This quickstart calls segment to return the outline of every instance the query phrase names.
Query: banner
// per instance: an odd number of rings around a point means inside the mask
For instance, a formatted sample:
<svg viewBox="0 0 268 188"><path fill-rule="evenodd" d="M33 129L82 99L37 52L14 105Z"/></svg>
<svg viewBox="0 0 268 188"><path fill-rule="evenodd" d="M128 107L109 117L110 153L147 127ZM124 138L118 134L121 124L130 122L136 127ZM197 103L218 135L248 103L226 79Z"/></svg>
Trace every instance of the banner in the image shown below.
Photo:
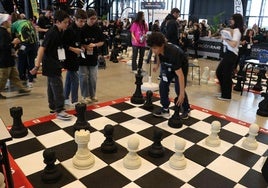
<svg viewBox="0 0 268 188"><path fill-rule="evenodd" d="M30 0L33 13L34 17L35 15L37 19L39 17L38 8L36 0Z"/></svg>
<svg viewBox="0 0 268 188"><path fill-rule="evenodd" d="M237 14L241 14L243 17L243 5L241 1L242 0L234 0L234 13Z"/></svg>

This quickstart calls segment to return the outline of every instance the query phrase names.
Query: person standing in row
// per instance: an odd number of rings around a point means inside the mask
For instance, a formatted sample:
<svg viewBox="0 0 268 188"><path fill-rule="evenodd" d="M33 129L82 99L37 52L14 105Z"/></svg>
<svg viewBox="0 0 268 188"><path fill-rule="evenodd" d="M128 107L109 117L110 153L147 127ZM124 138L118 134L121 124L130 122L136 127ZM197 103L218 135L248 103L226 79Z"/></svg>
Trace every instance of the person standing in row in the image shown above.
<svg viewBox="0 0 268 188"><path fill-rule="evenodd" d="M80 88L81 88L82 102L86 103L97 102L96 91L97 80L98 68L98 48L102 46L104 43L105 39L101 29L100 28L97 24L97 12L93 9L88 9L86 13L87 13L87 22L83 28L83 47L85 48L86 52L85 51L86 57L86 61L80 62L79 70Z"/></svg>
<svg viewBox="0 0 268 188"><path fill-rule="evenodd" d="M65 81L64 91L65 103L67 105L72 105L77 103L78 101L79 78L78 71L79 67L79 63L86 60L85 59L84 49L82 46L82 40L83 42L82 33L82 28L85 24L87 19L87 15L85 11L81 9L77 9L75 14L74 16L74 20L64 33L64 46L66 46L66 59L64 62L64 68L68 70L67 71ZM71 101L69 100L69 96L71 92Z"/></svg>
<svg viewBox="0 0 268 188"><path fill-rule="evenodd" d="M66 59L64 46L63 41L63 31L67 29L69 22L69 16L64 10L59 10L54 12L54 25L46 34L44 40L42 44L39 48L35 64L35 67L31 70L31 74L36 74L42 62L42 74L47 77L47 91L49 107L51 110L51 112L56 112L57 118L63 120L71 120L72 116L65 112L64 105L64 98L62 74L63 62Z"/></svg>
<svg viewBox="0 0 268 188"><path fill-rule="evenodd" d="M144 12L140 11L139 13L138 11L136 18L132 24L130 29L132 40L132 72L136 73L137 72L137 68L140 69L142 69L143 62L146 46L146 34L148 31L148 27L145 21L144 16ZM139 56L138 65L137 64L137 60L138 54L139 52Z"/></svg>
<svg viewBox="0 0 268 188"><path fill-rule="evenodd" d="M10 15L6 14L0 14L0 66L0 99L6 99L6 96L3 96L1 93L4 89L7 81L9 78L10 82L20 89L17 91L20 93L29 93L31 90L24 88L20 80L18 71L16 67L15 66L14 54L12 52L12 48L13 48L20 43L20 41L17 37L12 40L10 33L9 34L8 30L10 27L11 23L10 19ZM14 48L13 51L15 51Z"/></svg>
<svg viewBox="0 0 268 188"><path fill-rule="evenodd" d="M223 57L218 66L216 70L216 75L219 81L221 95L217 99L227 101L231 100L232 86L232 74L233 68L238 57L239 46L240 42L242 36L244 23L243 22L243 18L241 14L233 14L230 21L232 39L227 38L223 38L223 44L226 48L226 50L223 55Z"/></svg>

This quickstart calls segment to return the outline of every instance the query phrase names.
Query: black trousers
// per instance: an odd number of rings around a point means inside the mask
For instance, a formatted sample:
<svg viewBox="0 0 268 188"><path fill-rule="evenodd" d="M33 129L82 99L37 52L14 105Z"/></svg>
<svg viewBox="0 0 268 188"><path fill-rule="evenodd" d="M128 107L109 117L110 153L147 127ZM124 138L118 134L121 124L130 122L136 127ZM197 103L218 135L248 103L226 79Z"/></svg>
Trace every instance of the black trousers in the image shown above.
<svg viewBox="0 0 268 188"><path fill-rule="evenodd" d="M227 52L223 54L223 58L220 62L216 70L216 75L219 81L221 92L221 96L222 98L231 99L232 87L232 74L233 68L238 56L232 52L231 51L227 51Z"/></svg>

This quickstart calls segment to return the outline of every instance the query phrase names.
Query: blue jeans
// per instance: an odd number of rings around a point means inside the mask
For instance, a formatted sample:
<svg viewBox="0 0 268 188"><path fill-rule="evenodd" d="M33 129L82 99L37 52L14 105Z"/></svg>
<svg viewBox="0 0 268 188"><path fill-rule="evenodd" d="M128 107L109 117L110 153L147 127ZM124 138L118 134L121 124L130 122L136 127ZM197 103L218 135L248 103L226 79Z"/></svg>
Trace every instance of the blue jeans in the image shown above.
<svg viewBox="0 0 268 188"><path fill-rule="evenodd" d="M79 81L79 77L77 71L71 71L67 70L65 82L64 93L65 99L69 99L70 92L71 94L71 102L73 103L78 102L78 95Z"/></svg>
<svg viewBox="0 0 268 188"><path fill-rule="evenodd" d="M96 96L96 87L97 81L98 67L97 65L95 66L79 66L79 78L80 82L81 94L83 98L89 97L91 98Z"/></svg>
<svg viewBox="0 0 268 188"><path fill-rule="evenodd" d="M64 110L64 100L63 89L63 85L62 76L56 76L52 77L47 77L47 92L48 98L49 108L56 111L56 112L60 112L60 111Z"/></svg>
<svg viewBox="0 0 268 188"><path fill-rule="evenodd" d="M144 55L145 53L145 49L147 48L143 47L137 46L132 46L133 53L132 56L132 70L142 69ZM137 68L137 63L138 51L139 53L138 67Z"/></svg>
<svg viewBox="0 0 268 188"><path fill-rule="evenodd" d="M170 89L169 89L171 81L175 78L175 92L177 95L178 96L180 92L180 88L178 80L178 77L174 71L168 71L168 68L160 66L162 67L161 72L162 73L161 80L159 85L160 101L161 104L163 108L168 109L170 104L169 95L169 93ZM190 108L190 107L187 95L185 91L185 96L184 100L182 104L182 113L188 113ZM167 81L164 81L165 77L167 78ZM186 82L186 77L185 79L185 84Z"/></svg>

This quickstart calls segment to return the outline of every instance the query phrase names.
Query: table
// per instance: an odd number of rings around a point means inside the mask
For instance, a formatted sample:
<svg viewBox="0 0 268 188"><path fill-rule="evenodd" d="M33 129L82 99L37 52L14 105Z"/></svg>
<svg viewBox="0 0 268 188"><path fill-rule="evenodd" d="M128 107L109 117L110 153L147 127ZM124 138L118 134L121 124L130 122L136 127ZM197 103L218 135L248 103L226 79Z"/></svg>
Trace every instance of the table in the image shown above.
<svg viewBox="0 0 268 188"><path fill-rule="evenodd" d="M255 66L263 66L267 68L268 68L268 63L260 63L259 60L255 59L251 59L244 61L247 63L246 66L245 70L247 73L249 65L251 65L251 69L250 73L249 84L247 90L248 93L249 91L252 78L253 71ZM242 86L241 95L242 95L245 83L245 82L244 80ZM266 91L267 93L267 90Z"/></svg>
<svg viewBox="0 0 268 188"><path fill-rule="evenodd" d="M8 188L12 188L14 187L13 180L12 176L11 169L8 157L7 147L6 146L6 142L12 140L12 137L6 127L1 118L0 119L0 147L2 154L3 158L2 159L5 170L5 173L7 182ZM2 168L2 167L0 168L1 170Z"/></svg>

